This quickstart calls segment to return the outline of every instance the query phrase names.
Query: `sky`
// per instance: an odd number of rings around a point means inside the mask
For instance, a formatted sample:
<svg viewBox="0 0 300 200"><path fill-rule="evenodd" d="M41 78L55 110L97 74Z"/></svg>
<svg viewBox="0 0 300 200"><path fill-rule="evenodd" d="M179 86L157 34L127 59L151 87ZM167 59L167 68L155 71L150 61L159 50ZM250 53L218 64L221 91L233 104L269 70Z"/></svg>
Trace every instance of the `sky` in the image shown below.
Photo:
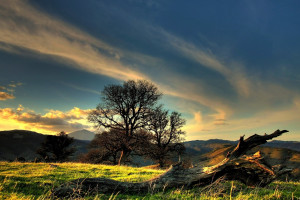
<svg viewBox="0 0 300 200"><path fill-rule="evenodd" d="M100 101L100 94L106 84L121 84L125 81L143 79L153 82L164 95L160 101L168 110L180 112L186 121L184 128L187 140L227 139L236 140L243 135L271 133L279 128L291 131L277 139L300 141L300 1L260 0L221 1L214 0L206 1L192 0L188 1L168 0L50 0L2 0L0 7L0 130L23 129L35 131L45 134L55 134L61 131L71 132L82 129L95 130L86 118L90 110L95 108Z"/></svg>

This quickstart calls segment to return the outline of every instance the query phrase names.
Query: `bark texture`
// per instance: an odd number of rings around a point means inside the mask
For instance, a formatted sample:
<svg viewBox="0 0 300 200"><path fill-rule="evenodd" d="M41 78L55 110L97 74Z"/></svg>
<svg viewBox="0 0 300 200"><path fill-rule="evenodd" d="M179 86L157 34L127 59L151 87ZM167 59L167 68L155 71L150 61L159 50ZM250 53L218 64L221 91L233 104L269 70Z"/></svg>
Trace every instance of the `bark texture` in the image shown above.
<svg viewBox="0 0 300 200"><path fill-rule="evenodd" d="M72 181L53 190L53 195L57 197L64 197L78 195L82 195L93 192L102 193L115 193L119 192L124 193L130 193L153 192L159 191L170 188L185 187L185 188L208 185L222 177L228 180L238 180L249 186L265 186L275 180L279 175L291 171L291 169L273 168L266 163L259 152L258 152L251 156L246 156L245 153L249 150L259 145L266 143L267 141L279 136L284 133L289 132L286 130L278 130L271 134L259 135L255 134L244 140L244 136L241 136L238 144L233 151L229 152L224 160L217 164L211 167L195 166L193 168L185 169L181 163L171 166L171 168L163 174L157 177L147 181L135 183L126 182L122 182L104 178L93 178L79 179Z"/></svg>

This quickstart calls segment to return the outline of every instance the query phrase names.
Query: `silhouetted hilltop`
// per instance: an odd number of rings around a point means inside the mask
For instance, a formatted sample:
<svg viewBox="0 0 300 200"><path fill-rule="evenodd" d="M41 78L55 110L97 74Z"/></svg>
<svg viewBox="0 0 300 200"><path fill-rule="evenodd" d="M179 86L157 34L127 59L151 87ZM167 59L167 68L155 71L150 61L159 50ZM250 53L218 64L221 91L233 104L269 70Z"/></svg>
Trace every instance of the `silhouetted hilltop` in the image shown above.
<svg viewBox="0 0 300 200"><path fill-rule="evenodd" d="M41 134L36 132L23 130L11 130L9 131L0 131L0 160L14 160L19 157L23 157L28 161L32 161L39 156L35 152L40 146L40 145L45 139L46 135ZM87 151L87 146L89 142L85 141L77 140L75 138L73 145L76 149L74 156L70 159L74 159L78 154L83 153Z"/></svg>

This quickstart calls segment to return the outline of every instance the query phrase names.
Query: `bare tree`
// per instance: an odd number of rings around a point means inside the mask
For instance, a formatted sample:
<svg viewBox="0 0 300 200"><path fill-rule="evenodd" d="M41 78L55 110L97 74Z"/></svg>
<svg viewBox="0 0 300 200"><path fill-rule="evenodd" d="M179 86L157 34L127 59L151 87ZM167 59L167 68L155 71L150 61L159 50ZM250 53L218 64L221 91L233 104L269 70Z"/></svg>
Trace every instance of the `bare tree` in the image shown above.
<svg viewBox="0 0 300 200"><path fill-rule="evenodd" d="M101 163L111 164L116 165L118 162L118 158L122 149L122 144L124 140L124 133L117 130L111 129L109 131L105 131L99 134L96 134L94 138L89 145L89 152L82 156L80 160L83 162L94 163L96 164Z"/></svg>
<svg viewBox="0 0 300 200"><path fill-rule="evenodd" d="M115 165L118 164L118 159L122 151L122 147L125 145L131 147L135 151L131 154L139 155L143 155L144 149L145 151L145 146L149 145L150 138L150 134L146 131L142 130L137 131L131 139L127 141L124 131L114 130L116 129L110 129L109 131L105 131L99 134L96 134L94 139L91 142L89 146L90 149L89 152L81 156L80 161L82 162L93 163L97 164L98 163L102 163ZM123 160L123 163L131 162L131 158L127 156L126 160Z"/></svg>
<svg viewBox="0 0 300 200"><path fill-rule="evenodd" d="M175 152L182 153L182 148L178 148L184 146L180 143L183 141L183 135L185 134L181 129L185 123L185 120L181 118L181 114L177 112L172 112L170 115L168 110L164 110L161 105L151 111L150 119L148 127L149 130L153 135L151 142L153 145L149 146L146 151L149 157L154 160L158 162L160 167L165 167L166 161L171 157L171 153Z"/></svg>
<svg viewBox="0 0 300 200"><path fill-rule="evenodd" d="M101 127L114 129L115 130L124 131L125 139L127 141L122 144L120 157L118 163L121 164L130 154L133 150L130 141L133 137L136 131L140 129L145 127L148 121L150 110L152 110L155 105L162 94L158 90L156 86L150 82L143 80L136 81L130 80L123 83L123 85L109 85L105 87L101 94L101 102L94 111L91 112L88 118L90 122L94 123L96 127L100 128Z"/></svg>

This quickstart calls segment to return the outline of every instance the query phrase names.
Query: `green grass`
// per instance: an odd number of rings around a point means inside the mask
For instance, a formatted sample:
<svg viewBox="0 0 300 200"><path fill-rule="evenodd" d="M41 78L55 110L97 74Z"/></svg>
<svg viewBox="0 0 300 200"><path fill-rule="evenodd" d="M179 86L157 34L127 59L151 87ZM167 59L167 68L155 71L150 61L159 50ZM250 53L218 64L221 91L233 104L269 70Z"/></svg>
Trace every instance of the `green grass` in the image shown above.
<svg viewBox="0 0 300 200"><path fill-rule="evenodd" d="M91 164L65 163L60 164L52 163L36 163L0 162L0 199L49 199L51 189L71 180L79 178L96 177L103 177L121 181L127 181L136 182L146 180L154 177L164 172L163 170L158 170L120 166L95 165ZM264 188L250 188L238 182L222 181L205 188L183 189L185 188L174 189L152 194L152 193L135 195L121 194L113 194L107 195L101 194L86 196L83 199L242 199L300 199L300 182L275 182Z"/></svg>

